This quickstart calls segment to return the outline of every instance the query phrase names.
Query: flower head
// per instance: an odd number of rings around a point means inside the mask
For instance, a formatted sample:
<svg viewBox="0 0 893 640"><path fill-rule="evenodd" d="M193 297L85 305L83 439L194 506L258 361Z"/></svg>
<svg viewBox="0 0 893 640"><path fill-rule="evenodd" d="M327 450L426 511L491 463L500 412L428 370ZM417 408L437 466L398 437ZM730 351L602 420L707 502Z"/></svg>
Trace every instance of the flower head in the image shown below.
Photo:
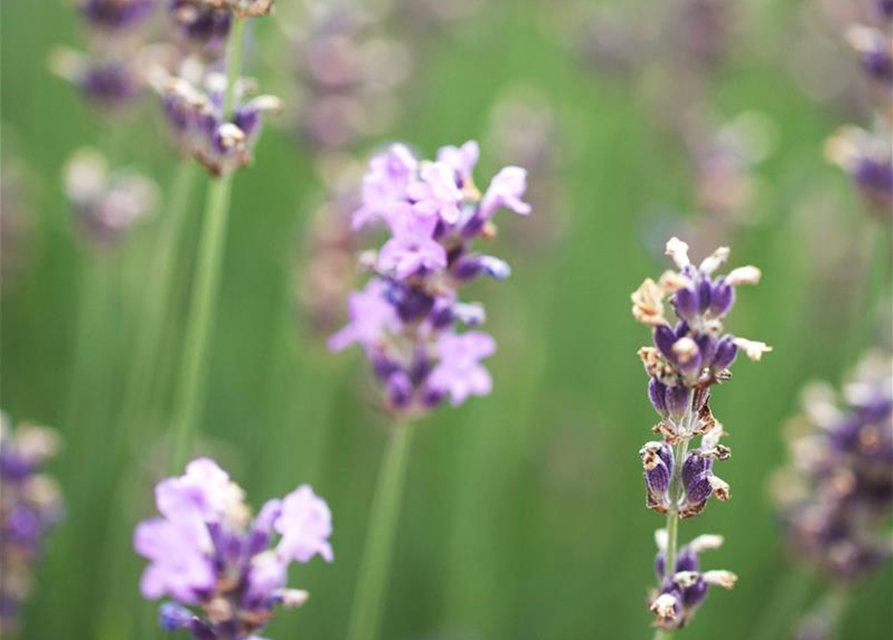
<svg viewBox="0 0 893 640"><path fill-rule="evenodd" d="M655 563L656 572L660 588L652 593L650 600L650 609L655 616L657 627L671 632L682 628L691 620L697 609L704 601L711 586L717 586L727 590L732 588L738 579L734 574L725 570L700 571L700 555L703 551L718 548L724 540L719 536L709 535L699 536L687 545L679 549L672 572L668 571L666 565L667 539L666 530L661 529L655 535L659 550Z"/></svg>
<svg viewBox="0 0 893 640"><path fill-rule="evenodd" d="M305 484L282 499L268 501L253 520L243 500L244 493L214 461L203 457L188 464L184 475L162 481L156 488L156 503L161 516L139 523L134 534L134 550L151 562L142 575L140 586L143 597L155 599L167 596L176 600L162 605L159 623L166 630L185 628L198 640L224 635L238 640L249 640L266 625L276 605L297 606L306 600L306 593L286 588L287 567L294 561L305 563L318 555L331 562L333 555L328 539L332 533L331 516L327 505Z"/></svg>
<svg viewBox="0 0 893 640"><path fill-rule="evenodd" d="M33 577L49 533L63 516L63 504L59 489L54 480L42 472L42 465L58 451L59 443L54 431L28 423L21 424L13 431L5 414L0 412L0 565L3 569L0 584L0 628L14 635L19 623L19 613L33 588Z"/></svg>
<svg viewBox="0 0 893 640"><path fill-rule="evenodd" d="M849 583L861 579L879 568L891 555L889 518L893 501L893 368L889 351L868 354L860 363L841 396L828 386L816 383L805 390L803 396L803 412L791 425L788 463L775 480L776 500L790 547L795 556L816 567L836 582Z"/></svg>
<svg viewBox="0 0 893 640"><path fill-rule="evenodd" d="M259 138L265 114L279 112L283 105L277 97L266 95L248 98L254 87L253 81L241 79L234 88L235 103L231 115L225 118L223 111L227 80L223 74L213 73L204 75L201 69L191 69L187 66L184 70L184 76L172 76L160 68L155 69L153 84L162 98L169 123L179 145L184 153L192 156L214 175L227 175L251 162L253 148ZM201 76L201 81L193 82L186 78L192 75Z"/></svg>
<svg viewBox="0 0 893 640"><path fill-rule="evenodd" d="M491 238L496 230L491 218L499 205L529 213L529 209L520 199L524 192L523 170L511 167L502 170L483 198L475 186L472 174L478 155L477 143L469 142L459 147L442 147L435 162L419 161L405 145L394 145L373 158L364 181L362 205L353 218L355 228L383 222L392 235L377 253L365 253L363 263L373 274L364 292L349 296L350 323L330 339L330 347L337 350L357 341L364 347L379 380L385 385L390 408L401 411L424 410L449 397L454 405L462 404L470 395L488 395L492 389L491 376L479 361L495 353L495 340L480 331L461 331L484 322L483 308L461 302L458 296L460 286L484 274L500 280L509 277L510 267L497 258L472 252L469 245L476 237Z"/></svg>

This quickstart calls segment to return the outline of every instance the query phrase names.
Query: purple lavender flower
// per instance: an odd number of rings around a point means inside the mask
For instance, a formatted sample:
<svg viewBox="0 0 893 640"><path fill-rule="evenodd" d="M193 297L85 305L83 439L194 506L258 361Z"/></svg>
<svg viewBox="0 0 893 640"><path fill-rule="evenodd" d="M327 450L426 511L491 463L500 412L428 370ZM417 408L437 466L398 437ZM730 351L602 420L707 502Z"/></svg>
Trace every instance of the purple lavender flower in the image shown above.
<svg viewBox="0 0 893 640"><path fill-rule="evenodd" d="M140 588L144 598L155 599L168 596L176 601L162 604L159 623L166 630L186 629L198 640L221 637L249 640L266 626L276 605L291 607L303 604L307 598L307 592L286 588L287 569L291 562L307 563L317 555L330 562L334 556L328 540L332 532L329 507L305 484L283 498L268 501L253 520L244 501L244 493L214 461L202 457L188 464L184 475L162 481L155 489L156 503L161 516L140 523L133 534L136 552L151 561L142 576Z"/></svg>
<svg viewBox="0 0 893 640"><path fill-rule="evenodd" d="M58 439L53 431L30 424L21 424L13 432L4 413L0 413L0 629L14 636L20 628L19 612L32 590L35 566L40 559L47 535L62 517L63 504L56 482L40 471L43 463L58 451Z"/></svg>
<svg viewBox="0 0 893 640"><path fill-rule="evenodd" d="M162 98L170 126L183 153L191 155L213 175L226 175L252 162L252 150L260 136L264 114L281 111L282 103L278 98L266 94L247 99L248 94L253 88L253 82L244 79L239 81L235 88L236 103L230 121L223 122L223 100L227 85L226 76L216 73L204 75L202 88L183 77L172 76L157 68L153 84Z"/></svg>
<svg viewBox="0 0 893 640"><path fill-rule="evenodd" d="M816 383L806 389L803 395L803 413L792 423L788 465L775 477L776 500L790 547L795 556L819 569L831 580L846 585L863 578L878 569L891 555L889 518L893 501L893 372L889 351L866 355L845 387L842 399L827 385Z"/></svg>
<svg viewBox="0 0 893 640"><path fill-rule="evenodd" d="M221 55L225 48L226 42L232 27L233 16L232 12L225 8L193 0L171 0L169 7L169 12L180 31L186 43L197 47L213 57Z"/></svg>
<svg viewBox="0 0 893 640"><path fill-rule="evenodd" d="M870 132L854 126L845 126L827 142L825 150L827 158L838 165L847 173L862 196L872 209L881 217L889 219L893 208L893 145L889 126L879 125L876 131Z"/></svg>
<svg viewBox="0 0 893 640"><path fill-rule="evenodd" d="M105 159L99 152L85 147L75 152L66 165L65 174L65 190L76 214L76 221L87 239L93 246L105 248L116 246L125 239L128 234L154 210L157 200L157 187L151 180L132 171L124 170L110 172Z"/></svg>
<svg viewBox="0 0 893 640"><path fill-rule="evenodd" d="M734 337L724 333L723 321L733 307L737 285L757 284L762 274L755 266L738 267L722 277L715 274L729 256L729 248L721 247L695 267L688 258L688 245L674 237L666 244L666 253L674 259L679 271L666 271L657 282L647 278L632 297L634 318L652 329L653 347L643 347L639 353L649 377L648 398L661 420L653 429L663 440L647 442L640 451L646 488L646 507L667 515L667 528L658 532L658 588L651 597L650 608L657 618L656 624L661 630L673 631L687 624L713 583L730 589L737 578L726 571L698 572L697 555L702 549L716 547L722 540L716 536L702 536L686 547L676 550L679 520L701 514L712 496L723 502L730 498L729 485L714 473L714 462L728 460L732 452L719 442L724 433L723 427L713 416L709 406L710 387L731 378L729 370L740 349L753 361L772 349L763 343ZM677 321L673 325L664 314L664 298L670 294ZM699 436L701 442L697 448L691 448L692 441ZM672 565L672 574L664 567Z"/></svg>
<svg viewBox="0 0 893 640"><path fill-rule="evenodd" d="M124 55L90 56L61 46L52 53L49 64L55 74L75 85L91 103L108 110L118 112L132 105L139 95L144 84L142 72L135 59Z"/></svg>
<svg viewBox="0 0 893 640"><path fill-rule="evenodd" d="M531 209L521 200L526 184L524 169L509 166L499 173L482 197L471 176L478 156L477 144L471 141L460 147L442 147L436 162L418 161L405 145L394 145L372 159L363 186L363 203L354 216L354 228L385 222L392 235L379 252L364 254L363 263L374 275L363 292L352 294L349 300L350 323L330 339L330 348L337 351L355 342L363 345L380 382L385 385L391 409L403 411L423 411L449 397L454 405L462 404L470 395L488 395L493 385L489 374L479 361L495 353L494 339L479 331L460 332L458 328L478 326L485 319L482 307L459 302L458 287L484 274L502 280L511 272L507 264L493 257L470 252L470 242L477 237L490 238L496 233L491 218L500 205L526 215Z"/></svg>
<svg viewBox="0 0 893 640"><path fill-rule="evenodd" d="M711 586L717 586L730 590L737 580L735 574L722 570L715 570L703 572L699 571L699 556L702 552L720 547L723 542L723 537L715 535L706 535L698 536L687 545L680 548L676 557L673 573L667 573L666 558L668 538L666 529L657 530L655 537L659 551L655 563L657 577L660 587L650 595L650 610L656 615L656 625L663 630L674 631L682 628L691 620L697 609L704 601Z"/></svg>

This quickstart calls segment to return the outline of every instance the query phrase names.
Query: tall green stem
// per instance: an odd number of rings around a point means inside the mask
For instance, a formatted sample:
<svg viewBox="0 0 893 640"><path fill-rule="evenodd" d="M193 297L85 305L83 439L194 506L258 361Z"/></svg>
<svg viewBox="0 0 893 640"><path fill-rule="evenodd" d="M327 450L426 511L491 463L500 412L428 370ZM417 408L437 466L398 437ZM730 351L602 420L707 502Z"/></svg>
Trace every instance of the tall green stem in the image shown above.
<svg viewBox="0 0 893 640"><path fill-rule="evenodd" d="M169 467L172 473L179 471L187 457L196 431L207 368L207 353L210 341L222 267L233 175L227 174L213 181L209 186L199 245L199 252L189 310L180 369L180 377L173 412L173 436ZM232 112L235 95L235 86L240 74L244 21L236 18L228 46L228 78L223 107L224 121L228 121Z"/></svg>
<svg viewBox="0 0 893 640"><path fill-rule="evenodd" d="M407 469L413 425L407 422L398 422L392 430L374 494L369 524L347 636L348 640L375 640L379 637L382 615L385 604L394 545L396 529Z"/></svg>
<svg viewBox="0 0 893 640"><path fill-rule="evenodd" d="M665 553L664 570L666 575L674 575L678 546L679 506L684 488L681 478L684 461L688 448L689 440L685 437L674 445L674 462L669 489L670 506L667 515L666 525L667 537L667 545ZM690 405L679 430L684 433L691 433L695 414L693 409ZM657 629L654 636L654 640L669 640L674 634L670 631Z"/></svg>
<svg viewBox="0 0 893 640"><path fill-rule="evenodd" d="M200 168L191 158L184 158L177 169L171 187L170 196L156 241L151 270L145 282L144 299L132 361L125 391L121 423L117 431L123 441L126 434L131 432L146 406L148 393L158 360L158 353L165 322L165 309L169 302L174 278L175 253L187 218L187 208Z"/></svg>

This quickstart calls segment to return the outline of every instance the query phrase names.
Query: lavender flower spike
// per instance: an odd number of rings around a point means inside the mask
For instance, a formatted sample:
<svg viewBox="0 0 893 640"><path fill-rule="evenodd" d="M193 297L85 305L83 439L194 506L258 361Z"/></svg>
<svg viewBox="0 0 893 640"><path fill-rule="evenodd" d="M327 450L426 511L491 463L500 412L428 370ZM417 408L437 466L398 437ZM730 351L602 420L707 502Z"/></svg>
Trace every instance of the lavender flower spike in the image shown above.
<svg viewBox="0 0 893 640"><path fill-rule="evenodd" d="M334 554L328 540L332 533L331 514L326 503L307 486L301 486L281 500L269 500L253 520L244 501L244 493L214 461L203 457L188 464L184 475L162 481L155 490L157 507L162 516L139 523L134 534L134 548L151 563L143 573L140 588L144 597L154 599L169 596L175 601L162 603L158 624L167 631L186 629L198 640L224 637L236 640L251 640L266 626L276 605L291 607L302 605L307 600L307 592L286 588L287 568L293 561L307 563L317 554L331 563Z"/></svg>
<svg viewBox="0 0 893 640"><path fill-rule="evenodd" d="M452 405L462 405L470 395L489 395L493 379L479 361L496 353L495 340L485 332L462 330L482 324L485 315L481 306L462 303L458 297L461 286L483 275L500 281L510 275L510 266L497 258L470 251L475 238L492 238L497 230L491 219L500 206L526 216L531 209L522 199L526 186L526 171L517 167L506 167L495 177L483 196L474 184L473 172L479 153L477 143L469 142L459 147L441 147L437 161L421 161L404 145L396 144L373 158L363 184L362 205L354 214L354 229L382 222L392 234L378 252L364 254L363 265L373 274L364 291L351 294L349 301L350 324L330 338L329 347L336 351L356 342L363 346L380 382L385 386L389 408L399 412L424 412L449 397Z"/></svg>
<svg viewBox="0 0 893 640"><path fill-rule="evenodd" d="M719 441L726 431L711 413L709 402L711 386L731 379L730 369L740 350L752 360L759 360L772 349L767 344L726 334L722 324L734 305L737 287L759 283L761 271L753 266L737 267L725 275L715 275L729 257L729 248L720 247L696 266L689 258L689 245L675 237L666 244L666 251L679 270L666 272L656 281L647 278L632 296L634 318L652 330L652 346L640 348L639 355L649 376L648 399L661 419L652 431L662 439L649 441L638 451L643 465L647 507L667 516L667 528L658 532L657 590L651 595L650 608L661 631L671 632L686 625L712 585L731 588L737 578L726 571L698 572L698 553L722 542L717 536L700 537L686 547L678 548L678 521L701 514L711 497L723 502L730 498L730 486L714 472L714 462L729 460L732 451ZM669 321L664 303L669 296L676 323ZM699 447L690 447L695 438L700 438Z"/></svg>
<svg viewBox="0 0 893 640"><path fill-rule="evenodd" d="M57 452L60 445L54 431L31 424L21 424L13 432L4 413L0 412L0 629L14 637L20 627L19 612L32 591L35 566L40 559L47 535L62 517L63 505L59 489L54 480L41 472L41 465Z"/></svg>

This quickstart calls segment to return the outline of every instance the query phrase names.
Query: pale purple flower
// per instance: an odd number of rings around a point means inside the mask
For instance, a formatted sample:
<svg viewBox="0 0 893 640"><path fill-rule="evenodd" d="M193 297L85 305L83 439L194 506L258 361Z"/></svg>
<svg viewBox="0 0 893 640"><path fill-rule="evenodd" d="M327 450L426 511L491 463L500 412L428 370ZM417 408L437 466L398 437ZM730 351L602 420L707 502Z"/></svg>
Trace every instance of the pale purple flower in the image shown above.
<svg viewBox="0 0 893 640"><path fill-rule="evenodd" d="M473 172L479 158L479 144L475 141L468 141L460 147L450 145L439 148L437 159L439 163L447 164L459 177L462 182L463 186L472 181Z"/></svg>
<svg viewBox="0 0 893 640"><path fill-rule="evenodd" d="M431 217L418 217L404 205L398 210L393 211L390 218L390 225L393 236L382 248L379 255L378 267L385 273L393 273L398 279L404 279L423 269L433 271L445 268L447 264L447 257L445 248L432 237L437 220Z"/></svg>
<svg viewBox="0 0 893 640"><path fill-rule="evenodd" d="M365 181L362 206L353 219L355 228L372 221L385 222L392 234L377 253L365 253L361 262L373 275L363 294L352 294L349 299L350 324L330 338L330 348L337 351L356 341L364 346L391 410L409 414L426 412L449 397L456 406L472 395L489 395L493 380L479 361L495 353L495 341L485 333L460 331L483 323L486 316L482 306L460 301L459 289L484 274L500 281L510 276L510 266L498 258L473 251L471 242L478 237L491 238L497 229L491 219L497 207L504 206L526 214L531 208L521 200L526 186L524 170L516 167L503 168L483 200L471 176L479 155L477 143L470 141L459 147L447 146L440 149L437 162L418 161L405 146L397 145L372 159Z"/></svg>
<svg viewBox="0 0 893 640"><path fill-rule="evenodd" d="M454 170L447 164L440 162L423 165L420 174L420 181L410 184L406 194L414 201L413 208L415 212L425 217L437 216L447 224L455 224L459 219L460 215L459 204L462 199L462 192L457 188Z"/></svg>
<svg viewBox="0 0 893 640"><path fill-rule="evenodd" d="M281 513L275 525L276 529L283 536L276 551L280 556L302 562L307 562L317 554L330 563L334 558L333 552L328 540L332 532L331 513L327 504L315 494L309 486L303 485L283 499Z"/></svg>
<svg viewBox="0 0 893 640"><path fill-rule="evenodd" d="M330 338L328 344L329 348L335 351L343 350L352 344L357 343L367 348L380 341L386 332L392 332L399 329L399 321L393 306L386 300L385 293L386 285L381 280L370 280L366 287L363 291L350 293L348 300L349 315L351 322Z"/></svg>
<svg viewBox="0 0 893 640"><path fill-rule="evenodd" d="M214 461L204 458L190 462L184 475L162 481L156 489L157 506L163 517L150 519L139 524L134 533L134 550L151 562L142 575L140 588L144 597L154 599L169 596L177 603L163 603L159 623L167 630L189 628L196 640L223 637L239 640L252 640L267 623L276 605L297 606L306 600L306 592L285 589L288 567L292 561L307 562L317 553L330 562L334 555L328 540L332 533L331 516L327 505L305 484L281 500L274 499L267 502L253 521L243 499L244 493Z"/></svg>
<svg viewBox="0 0 893 640"><path fill-rule="evenodd" d="M417 170L418 162L407 147L401 144L394 144L385 152L373 157L370 163L370 170L363 179L362 196L363 206L354 214L353 229L359 229L377 220L385 220L393 207L405 201L407 189Z"/></svg>
<svg viewBox="0 0 893 640"><path fill-rule="evenodd" d="M510 166L504 168L494 177L483 198L480 208L480 214L485 220L489 219L498 208L503 207L521 215L528 215L531 210L530 205L521 199L527 187L526 179L528 174L524 168Z"/></svg>
<svg viewBox="0 0 893 640"><path fill-rule="evenodd" d="M489 335L478 330L462 334L447 333L441 336L437 345L437 351L441 361L429 376L429 384L432 389L446 393L450 396L453 405L457 406L463 403L469 395L486 396L492 391L492 379L488 371L480 364L481 360L494 354L496 350L495 340Z"/></svg>

